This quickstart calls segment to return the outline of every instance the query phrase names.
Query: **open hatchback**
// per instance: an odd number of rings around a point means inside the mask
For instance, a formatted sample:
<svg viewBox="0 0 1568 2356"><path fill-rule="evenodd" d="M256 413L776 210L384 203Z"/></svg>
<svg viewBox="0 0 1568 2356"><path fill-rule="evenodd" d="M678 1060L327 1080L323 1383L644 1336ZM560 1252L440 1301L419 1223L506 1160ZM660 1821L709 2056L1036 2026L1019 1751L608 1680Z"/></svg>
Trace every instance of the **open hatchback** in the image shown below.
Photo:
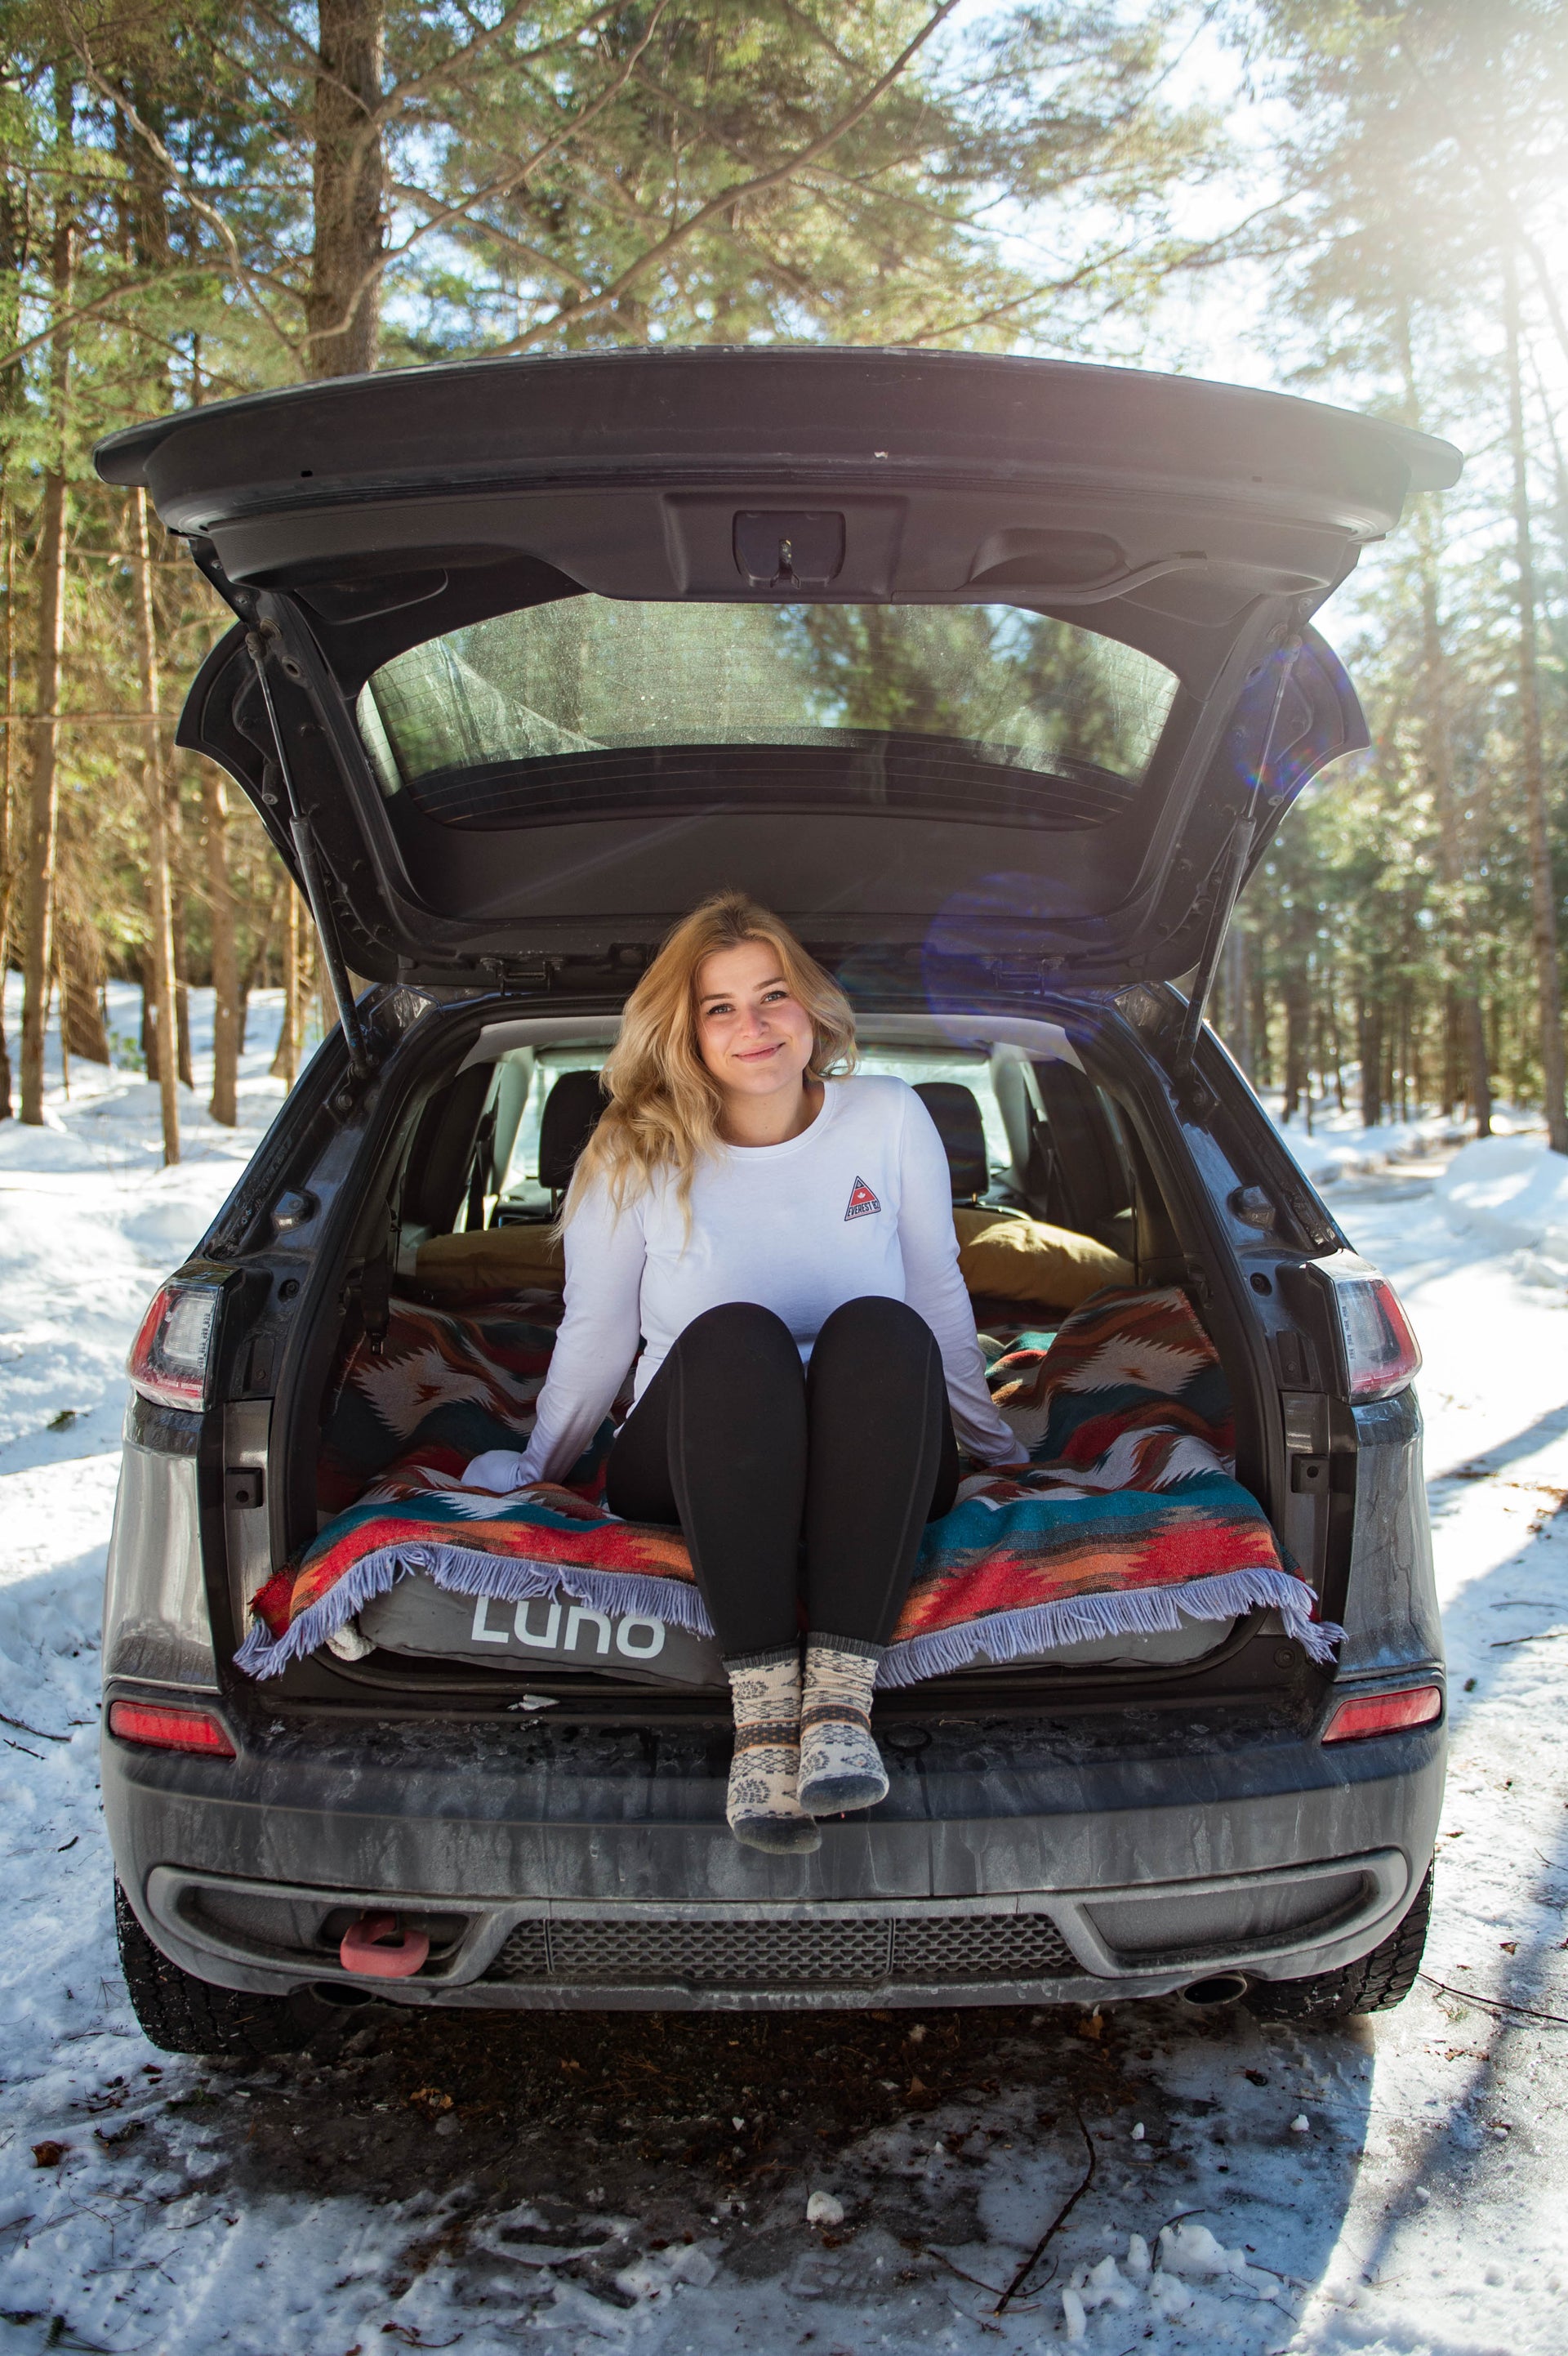
<svg viewBox="0 0 1568 2356"><path fill-rule="evenodd" d="M1367 737L1352 688L1311 617L1410 495L1456 479L1448 445L1298 400L1123 371L944 353L750 348L486 362L304 387L161 420L101 445L105 478L144 486L236 617L191 689L179 735L236 778L312 905L344 1015L138 1344L108 1601L106 1785L132 1988L154 2033L197 2047L290 2034L303 1999L381 1987L408 2003L835 2004L1102 1997L1208 1983L1262 2003L1347 2010L1394 2000L1414 1972L1442 1775L1442 1683L1407 1327L1389 1289L1354 1256L1199 1015L1235 897L1307 781ZM745 888L786 920L850 993L869 1064L921 1084L948 1146L964 1263L1001 1400L1080 1527L1075 1572L1032 1570L959 1610L944 1557L879 1715L893 1791L803 1859L736 1849L722 1823L727 1705L699 1610L673 1599L681 1569L603 1526L586 1459L555 1527L484 1526L457 1479L466 1454L525 1430L560 1308L549 1221L594 1113L594 1081L627 991L676 917L720 886ZM400 1976L363 1957L389 1914ZM1169 1606L1117 1610L1140 1580Z"/></svg>

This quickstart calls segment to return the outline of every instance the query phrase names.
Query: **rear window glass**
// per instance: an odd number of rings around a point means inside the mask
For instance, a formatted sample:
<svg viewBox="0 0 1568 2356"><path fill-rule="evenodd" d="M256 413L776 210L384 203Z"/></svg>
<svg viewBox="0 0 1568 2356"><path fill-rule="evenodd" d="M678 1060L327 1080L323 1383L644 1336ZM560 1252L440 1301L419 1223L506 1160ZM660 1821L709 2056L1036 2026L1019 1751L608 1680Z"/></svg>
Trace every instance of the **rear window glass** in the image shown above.
<svg viewBox="0 0 1568 2356"><path fill-rule="evenodd" d="M968 821L1081 827L1117 815L1144 778L1178 684L1153 659L1098 633L1010 605L696 605L609 600L588 594L489 619L410 649L374 673L358 698L359 729L387 796L409 795L428 816L446 824L489 829L620 813L712 806L945 810Z"/></svg>
<svg viewBox="0 0 1568 2356"><path fill-rule="evenodd" d="M915 1086L931 1081L958 1082L973 1091L980 1111L989 1160L997 1170L1006 1170L1012 1154L991 1076L988 1055L948 1047L886 1049L861 1042L857 1070L863 1074L894 1076ZM567 1071L602 1068L604 1048L562 1046L523 1051L531 1064L527 1093L500 1192L506 1201L544 1204L549 1199L537 1180L539 1138L545 1103L557 1080Z"/></svg>

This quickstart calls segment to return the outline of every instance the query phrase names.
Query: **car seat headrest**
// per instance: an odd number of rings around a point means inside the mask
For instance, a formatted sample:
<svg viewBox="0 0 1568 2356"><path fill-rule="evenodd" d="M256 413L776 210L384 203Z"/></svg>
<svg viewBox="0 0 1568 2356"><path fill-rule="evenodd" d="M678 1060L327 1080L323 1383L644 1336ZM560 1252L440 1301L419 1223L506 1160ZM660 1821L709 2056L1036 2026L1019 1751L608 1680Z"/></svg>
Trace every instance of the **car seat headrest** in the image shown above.
<svg viewBox="0 0 1568 2356"><path fill-rule="evenodd" d="M551 1087L542 1111L539 1145L539 1182L554 1194L563 1194L570 1185L578 1161L596 1126L605 1102L596 1070L580 1069L562 1072Z"/></svg>
<svg viewBox="0 0 1568 2356"><path fill-rule="evenodd" d="M948 1159L954 1202L971 1202L986 1193L990 1182L989 1162L980 1105L973 1090L962 1084L942 1081L918 1083L914 1091L924 1104L938 1130Z"/></svg>

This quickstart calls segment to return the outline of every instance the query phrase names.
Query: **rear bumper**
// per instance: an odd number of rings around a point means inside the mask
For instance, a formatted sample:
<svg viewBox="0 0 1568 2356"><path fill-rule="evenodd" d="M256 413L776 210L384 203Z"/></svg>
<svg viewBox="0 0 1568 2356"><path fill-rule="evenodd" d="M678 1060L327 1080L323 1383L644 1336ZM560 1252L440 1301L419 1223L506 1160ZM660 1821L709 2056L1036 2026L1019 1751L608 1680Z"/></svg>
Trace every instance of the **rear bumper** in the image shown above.
<svg viewBox="0 0 1568 2356"><path fill-rule="evenodd" d="M655 1742L634 1732L485 1726L385 1730L381 1750L283 1736L277 1748L223 1762L104 1743L104 1802L117 1869L133 1908L160 1949L199 1978L261 1993L345 1980L336 1949L348 1920L368 1909L396 1912L432 1933L431 1959L417 1978L375 1986L397 2003L465 2007L745 2008L1102 2001L1161 1995L1222 1970L1290 1979L1352 1962L1380 1942L1403 1913L1430 1859L1442 1797L1444 1734L1432 1728L1328 1751L1305 1735L1230 1743L1214 1725L1162 1730L1157 1755L1129 1756L1126 1721L1118 1749L1100 1725L944 1728L921 1753L891 1752L894 1789L872 1816L828 1823L816 1856L773 1859L736 1847L722 1820L723 1766L700 1734Z"/></svg>

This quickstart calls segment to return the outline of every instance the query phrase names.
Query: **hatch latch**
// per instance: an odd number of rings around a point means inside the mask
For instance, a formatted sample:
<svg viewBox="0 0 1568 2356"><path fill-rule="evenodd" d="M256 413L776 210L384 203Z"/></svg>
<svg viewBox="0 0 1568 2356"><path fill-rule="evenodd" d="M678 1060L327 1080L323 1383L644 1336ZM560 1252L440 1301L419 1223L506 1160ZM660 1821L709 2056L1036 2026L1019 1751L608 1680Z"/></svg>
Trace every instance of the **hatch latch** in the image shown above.
<svg viewBox="0 0 1568 2356"><path fill-rule="evenodd" d="M843 568L846 541L845 518L841 512L823 511L782 512L741 511L735 516L733 543L736 566L751 586L819 588L827 585Z"/></svg>

